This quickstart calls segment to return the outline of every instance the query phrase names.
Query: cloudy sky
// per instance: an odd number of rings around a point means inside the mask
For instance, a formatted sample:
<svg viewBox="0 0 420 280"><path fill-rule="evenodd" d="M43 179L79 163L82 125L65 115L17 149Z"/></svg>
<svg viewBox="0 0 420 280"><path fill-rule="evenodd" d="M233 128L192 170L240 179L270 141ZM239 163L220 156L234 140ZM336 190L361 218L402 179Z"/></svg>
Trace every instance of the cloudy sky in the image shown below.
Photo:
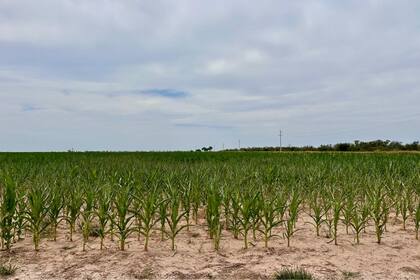
<svg viewBox="0 0 420 280"><path fill-rule="evenodd" d="M278 129L284 130L283 145L313 145L358 140L388 139L409 142L420 139L420 1L393 0L373 1L263 1L173 0L169 1L43 0L32 1L0 0L0 150L27 151L58 150L161 150L192 149L210 145L220 148L236 147L240 138L242 146L278 145Z"/></svg>

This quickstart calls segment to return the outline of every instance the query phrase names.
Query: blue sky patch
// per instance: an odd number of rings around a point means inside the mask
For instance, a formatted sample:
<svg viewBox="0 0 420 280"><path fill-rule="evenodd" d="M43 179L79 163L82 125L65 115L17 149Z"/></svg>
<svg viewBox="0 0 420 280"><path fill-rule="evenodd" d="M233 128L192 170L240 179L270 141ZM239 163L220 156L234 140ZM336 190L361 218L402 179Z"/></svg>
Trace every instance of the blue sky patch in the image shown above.
<svg viewBox="0 0 420 280"><path fill-rule="evenodd" d="M29 112L42 110L43 108L28 104L25 104L21 106L21 110L24 112Z"/></svg>
<svg viewBox="0 0 420 280"><path fill-rule="evenodd" d="M154 88L156 89L150 89L142 90L141 93L150 95L163 97L170 98L184 98L188 96L188 94L184 91L172 89L158 89Z"/></svg>

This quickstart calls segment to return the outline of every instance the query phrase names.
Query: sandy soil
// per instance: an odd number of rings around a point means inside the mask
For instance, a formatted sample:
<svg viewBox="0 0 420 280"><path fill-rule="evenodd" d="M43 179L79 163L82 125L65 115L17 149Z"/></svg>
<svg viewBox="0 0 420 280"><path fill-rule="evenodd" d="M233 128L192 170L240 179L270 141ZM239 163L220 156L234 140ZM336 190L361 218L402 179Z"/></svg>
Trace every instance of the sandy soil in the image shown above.
<svg viewBox="0 0 420 280"><path fill-rule="evenodd" d="M170 240L160 242L160 232L154 232L148 253L143 251L143 240L138 241L134 235L128 240L126 252L118 251L117 241L107 240L105 250L99 251L99 239L91 238L86 252L82 251L81 235L77 234L73 242L68 241L67 231L64 224L60 230L57 242L42 238L40 252L34 252L30 236L15 244L11 253L1 252L0 257L3 262L10 260L18 266L18 271L9 279L211 279L271 279L275 271L285 267L303 267L319 279L420 279L420 242L414 239L413 225L409 224L407 232L402 230L401 222L392 218L388 230L384 235L383 244L376 244L373 228L369 227L367 231L362 237L360 245L355 245L353 235L346 235L342 227L339 237L339 245L335 246L327 237L316 237L312 225L305 223L308 218L302 217L297 228L301 228L292 239L290 249L286 245L286 240L279 237L273 238L269 244L270 248L265 250L262 240L255 242L250 238L252 244L248 250L243 249L243 240L234 240L230 232L223 232L220 252L215 252L202 224L191 228L190 232L183 230L176 240L177 249L175 253L170 250Z"/></svg>

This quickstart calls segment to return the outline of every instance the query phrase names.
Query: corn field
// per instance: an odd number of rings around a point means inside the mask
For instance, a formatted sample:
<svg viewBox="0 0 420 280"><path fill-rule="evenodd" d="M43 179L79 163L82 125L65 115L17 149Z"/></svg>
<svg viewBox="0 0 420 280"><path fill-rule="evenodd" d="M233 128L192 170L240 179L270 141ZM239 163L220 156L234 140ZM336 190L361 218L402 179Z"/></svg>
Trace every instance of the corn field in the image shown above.
<svg viewBox="0 0 420 280"><path fill-rule="evenodd" d="M311 221L314 237L326 231L332 245L340 243L340 234L354 235L354 243L359 245L366 231L375 233L377 243L381 244L389 222L394 219L400 220L402 230L413 229L413 238L418 239L420 224L420 153L300 153L228 152L206 153L182 152L164 153L8 153L0 154L0 225L1 247L7 251L24 238L31 238L34 250L39 250L44 238L55 241L64 230L70 241L76 235L83 237L80 245L85 251L87 242L96 242L98 250L104 250L104 240L110 240L118 244L120 250L126 250L126 240L136 235L140 247L147 251L154 249L150 239L152 234L160 234L160 242L167 242L168 249L176 250L176 240L180 233L196 226L204 227L216 251L223 246L223 236L243 240L243 247L248 250L250 242L259 242L268 248L271 242L284 241L285 246L293 246L293 240L299 229L296 222L304 216ZM91 236L94 229L96 237Z"/></svg>

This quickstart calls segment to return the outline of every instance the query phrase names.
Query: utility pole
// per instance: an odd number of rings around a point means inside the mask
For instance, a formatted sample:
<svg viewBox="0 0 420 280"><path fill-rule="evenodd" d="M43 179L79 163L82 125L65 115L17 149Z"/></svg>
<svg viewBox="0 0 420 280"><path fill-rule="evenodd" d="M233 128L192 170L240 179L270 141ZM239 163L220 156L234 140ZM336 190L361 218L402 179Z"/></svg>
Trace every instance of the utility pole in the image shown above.
<svg viewBox="0 0 420 280"><path fill-rule="evenodd" d="M241 145L240 140L239 138L238 143L239 151L241 149Z"/></svg>
<svg viewBox="0 0 420 280"><path fill-rule="evenodd" d="M278 137L279 135L279 150L282 151L282 132L280 129L279 133Z"/></svg>

